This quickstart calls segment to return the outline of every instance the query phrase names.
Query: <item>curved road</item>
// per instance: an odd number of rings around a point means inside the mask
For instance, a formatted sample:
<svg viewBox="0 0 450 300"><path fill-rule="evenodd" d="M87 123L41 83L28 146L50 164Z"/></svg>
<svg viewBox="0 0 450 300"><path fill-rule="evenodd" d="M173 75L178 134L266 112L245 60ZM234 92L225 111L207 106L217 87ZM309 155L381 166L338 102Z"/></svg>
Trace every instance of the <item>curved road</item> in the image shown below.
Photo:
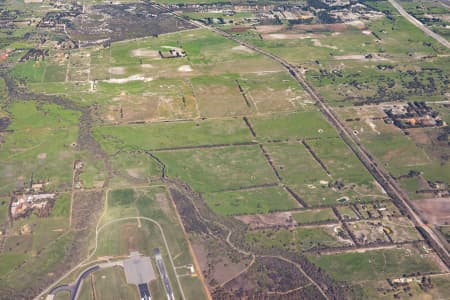
<svg viewBox="0 0 450 300"><path fill-rule="evenodd" d="M67 273L50 286L34 299L40 299L45 293L54 294L62 290L66 290L71 292L73 299L76 299L78 287L80 282L80 278L84 275L87 275L86 272L90 273L91 269L95 267L101 267L98 265L90 268L82 273L78 278L76 282L76 286L72 285L65 285L56 287L52 289L55 284L66 278L70 274L77 269L83 266L83 263L90 263L92 262L87 262L95 253L98 247L98 241L99 233L107 226L117 222L133 220L145 220L151 222L157 226L160 231L162 237L164 242L165 246L171 265L173 271L179 288L182 299L186 299L184 293L181 283L177 274L176 270L169 247L167 242L166 237L161 225L156 221L150 218L144 217L125 217L112 220L104 224L96 229L95 246L93 250L86 260L85 260Z"/></svg>
<svg viewBox="0 0 450 300"><path fill-rule="evenodd" d="M427 35L434 39L449 49L450 49L450 42L440 35L436 33L431 30L425 25L409 14L399 3L394 0L388 0L395 9L405 18L410 22L420 29Z"/></svg>
<svg viewBox="0 0 450 300"><path fill-rule="evenodd" d="M150 222L156 225L160 231L161 235L163 239L168 256L179 288L182 299L186 299L184 293L182 286L176 271L175 265L172 258L172 253L171 255L170 250L163 230L161 225L156 221L150 218L146 217L125 217L123 218L115 219L108 222L99 227L96 231L95 246L93 253L97 250L98 242L98 236L99 234L106 226L117 222L133 220L145 220Z"/></svg>

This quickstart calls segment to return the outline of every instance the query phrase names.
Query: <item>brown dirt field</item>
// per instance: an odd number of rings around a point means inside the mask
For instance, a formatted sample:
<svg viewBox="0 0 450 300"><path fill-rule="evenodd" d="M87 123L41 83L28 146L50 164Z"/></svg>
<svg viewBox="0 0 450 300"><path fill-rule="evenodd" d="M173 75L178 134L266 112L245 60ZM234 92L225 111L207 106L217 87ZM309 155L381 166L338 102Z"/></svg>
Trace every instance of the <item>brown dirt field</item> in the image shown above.
<svg viewBox="0 0 450 300"><path fill-rule="evenodd" d="M416 209L425 220L429 223L435 225L441 225L450 224L450 197L445 198L433 198L414 201L412 203Z"/></svg>
<svg viewBox="0 0 450 300"><path fill-rule="evenodd" d="M229 32L233 32L235 33L244 32L252 28L250 27L246 26L248 27L234 27L226 31Z"/></svg>
<svg viewBox="0 0 450 300"><path fill-rule="evenodd" d="M250 226L251 229L255 229L276 226L276 225L283 226L293 226L298 223L292 218L292 212L277 212L277 213L250 215L235 216L235 218Z"/></svg>
<svg viewBox="0 0 450 300"><path fill-rule="evenodd" d="M201 238L191 241L193 249L198 260L203 273L210 289L231 279L246 268L247 264L250 263L250 259L242 257L242 255L229 248L224 242L211 238Z"/></svg>
<svg viewBox="0 0 450 300"><path fill-rule="evenodd" d="M408 132L410 133L410 137L418 144L426 145L428 144L429 145L433 143L433 140L429 133L429 132L426 131L420 128L416 128L414 129L409 129Z"/></svg>
<svg viewBox="0 0 450 300"><path fill-rule="evenodd" d="M266 34L273 33L281 31L285 28L284 26L276 25L263 25L261 26L257 26L256 28L257 32L261 33L262 34Z"/></svg>
<svg viewBox="0 0 450 300"><path fill-rule="evenodd" d="M263 39L266 40L274 40L293 39L302 39L315 38L319 38L323 37L322 35L312 34L291 33L269 33L267 34L262 34Z"/></svg>
<svg viewBox="0 0 450 300"><path fill-rule="evenodd" d="M159 52L155 50L147 49L135 49L131 51L131 56L139 57L154 58L160 58Z"/></svg>
<svg viewBox="0 0 450 300"><path fill-rule="evenodd" d="M331 31L335 32L344 31L349 28L349 25L341 23L339 24L318 24L308 25L304 24L294 25L293 28L294 31L304 32L309 31L316 32L327 31Z"/></svg>

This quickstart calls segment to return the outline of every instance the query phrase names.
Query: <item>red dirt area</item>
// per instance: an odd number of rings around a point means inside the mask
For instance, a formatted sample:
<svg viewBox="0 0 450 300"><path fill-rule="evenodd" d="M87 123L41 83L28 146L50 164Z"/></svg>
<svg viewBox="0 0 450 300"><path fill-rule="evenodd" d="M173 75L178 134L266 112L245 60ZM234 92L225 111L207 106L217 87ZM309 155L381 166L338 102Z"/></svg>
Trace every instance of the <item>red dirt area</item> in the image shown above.
<svg viewBox="0 0 450 300"><path fill-rule="evenodd" d="M248 30L252 28L250 27L246 26L248 27L234 27L230 29L226 30L226 32L238 33L247 31Z"/></svg>
<svg viewBox="0 0 450 300"><path fill-rule="evenodd" d="M5 61L9 56L10 51L8 50L4 52L1 52L0 55L0 62Z"/></svg>
<svg viewBox="0 0 450 300"><path fill-rule="evenodd" d="M302 24L294 25L293 28L294 31L303 32L311 32L332 31L345 31L350 26L347 24L339 23L337 24L316 24L310 25Z"/></svg>
<svg viewBox="0 0 450 300"><path fill-rule="evenodd" d="M433 198L421 200L414 201L412 202L414 206L419 213L429 224L438 225L443 225L450 224L450 197L445 198Z"/></svg>
<svg viewBox="0 0 450 300"><path fill-rule="evenodd" d="M291 226L296 225L296 221L292 217L291 212L277 212L277 213L249 215L236 216L235 218L250 226L251 229L255 229L262 228L277 226Z"/></svg>

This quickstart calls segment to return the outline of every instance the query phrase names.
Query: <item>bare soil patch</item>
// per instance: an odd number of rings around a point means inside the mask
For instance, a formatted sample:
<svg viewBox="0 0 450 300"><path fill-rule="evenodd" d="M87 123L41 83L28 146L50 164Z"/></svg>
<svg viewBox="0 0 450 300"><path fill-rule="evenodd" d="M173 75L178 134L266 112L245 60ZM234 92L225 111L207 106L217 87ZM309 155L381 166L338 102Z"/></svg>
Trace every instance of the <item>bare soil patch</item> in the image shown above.
<svg viewBox="0 0 450 300"><path fill-rule="evenodd" d="M122 75L126 73L126 68L124 67L110 67L108 70L109 73L111 74L118 75Z"/></svg>
<svg viewBox="0 0 450 300"><path fill-rule="evenodd" d="M279 225L280 226L292 226L298 224L292 217L292 212L278 212L276 213L264 214L248 215L236 216L235 218L250 226L251 229L255 229L275 226Z"/></svg>
<svg viewBox="0 0 450 300"><path fill-rule="evenodd" d="M158 51L149 49L141 48L137 49L135 49L131 51L131 56L137 57L154 58L160 58L159 53Z"/></svg>
<svg viewBox="0 0 450 300"><path fill-rule="evenodd" d="M38 160L39 159L42 160L46 158L47 158L47 153L41 153L37 155Z"/></svg>
<svg viewBox="0 0 450 300"><path fill-rule="evenodd" d="M262 34L263 39L266 40L274 40L293 39L303 39L314 38L318 38L322 37L322 36L315 34L311 34L293 33L271 33L267 34Z"/></svg>
<svg viewBox="0 0 450 300"><path fill-rule="evenodd" d="M255 52L251 49L242 45L238 45L240 46L236 46L232 48L232 50L248 53L253 53Z"/></svg>
<svg viewBox="0 0 450 300"><path fill-rule="evenodd" d="M177 70L180 72L192 72L193 70L190 65L184 65L180 66Z"/></svg>
<svg viewBox="0 0 450 300"><path fill-rule="evenodd" d="M431 224L436 225L443 225L450 224L450 196L445 198L432 198L414 201L412 203L416 209L426 221Z"/></svg>

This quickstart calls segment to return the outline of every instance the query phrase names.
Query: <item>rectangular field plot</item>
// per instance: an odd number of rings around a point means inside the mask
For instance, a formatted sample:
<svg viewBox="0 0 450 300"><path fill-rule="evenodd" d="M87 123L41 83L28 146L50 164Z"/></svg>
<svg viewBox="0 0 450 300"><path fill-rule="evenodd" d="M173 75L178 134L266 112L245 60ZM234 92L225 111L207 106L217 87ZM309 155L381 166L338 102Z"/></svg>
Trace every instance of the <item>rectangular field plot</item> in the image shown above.
<svg viewBox="0 0 450 300"><path fill-rule="evenodd" d="M162 166L147 153L140 153L120 152L111 158L111 166L114 171L114 177L112 180L112 185L124 186L135 183L147 183L149 179L153 179L160 178L162 174Z"/></svg>
<svg viewBox="0 0 450 300"><path fill-rule="evenodd" d="M248 106L243 95L242 95L236 82L237 76L229 75L224 75L222 76L209 76L195 77L191 79L195 96L198 102L201 116L209 117L232 116L238 116L247 114L251 112L251 107Z"/></svg>
<svg viewBox="0 0 450 300"><path fill-rule="evenodd" d="M266 144L265 147L283 181L306 202L309 206L327 205L331 205L340 203L360 201L365 202L370 202L378 198L383 197L373 184L369 180L371 175L364 173L365 170L356 158L350 155L354 155L347 149L345 144L337 144L341 141L337 139L324 139L322 140L306 141L310 144L315 143L320 143L320 147L331 148L336 144L339 148L337 153L333 153L334 157L323 155L328 160L322 160L322 156L314 152L316 157L305 146L305 145L299 142L295 143L288 143ZM349 170L344 172L337 168L349 168ZM343 159L339 158L342 152ZM362 174L366 179L360 178ZM365 180L363 183L357 180ZM353 174L352 172L361 172ZM329 164L333 169L329 168ZM360 177L356 180L356 176Z"/></svg>
<svg viewBox="0 0 450 300"><path fill-rule="evenodd" d="M358 242L361 244L369 244L378 243L389 242L389 238L385 230L387 231L382 224L380 220L366 220L362 221L359 221L351 223L348 225L350 229L354 234L356 238L356 242Z"/></svg>
<svg viewBox="0 0 450 300"><path fill-rule="evenodd" d="M150 81L141 80L125 82L99 82L96 86L95 92L91 95L103 95L102 98L96 99L106 103L101 108L101 118L105 121L111 123L124 123L142 121L152 121L174 119L181 119L192 118L198 116L197 104L189 83L180 79L161 78L156 80Z"/></svg>
<svg viewBox="0 0 450 300"><path fill-rule="evenodd" d="M399 249L389 249L368 251L360 253L345 253L325 255L313 255L309 256L310 260L337 280L353 282L377 280L400 277L404 274L414 274L418 272L422 273L439 271L438 265L434 262L433 257L422 249L422 246L404 246Z"/></svg>
<svg viewBox="0 0 450 300"><path fill-rule="evenodd" d="M387 169L395 175L399 168L411 167L424 165L430 163L430 160L424 151L416 146L416 144L399 129L393 125L386 124L381 120L372 120L369 124L362 122L352 122L352 127L358 130L358 136L371 153L382 163L387 167Z"/></svg>
<svg viewBox="0 0 450 300"><path fill-rule="evenodd" d="M258 214L263 214L271 212L287 210L299 207L298 203L288 195L288 193L283 189L279 187L268 187L249 190L221 192L217 193L208 193L203 196L211 209L216 213L222 215Z"/></svg>
<svg viewBox="0 0 450 300"><path fill-rule="evenodd" d="M258 146L243 146L241 147L231 147L208 149L203 149L163 152L158 152L157 155L167 166L167 172L169 177L176 177L190 184L194 190L201 192L207 192L234 189L258 185L275 183L276 179Z"/></svg>
<svg viewBox="0 0 450 300"><path fill-rule="evenodd" d="M96 127L94 130L94 136L98 139L105 150L110 153L114 153L118 150L134 150L141 149L146 150L163 149L179 147L220 144L227 144L247 142L251 141L251 137L250 132L241 119L229 119L227 120L216 120L192 121L168 123L158 123L141 125L109 126Z"/></svg>
<svg viewBox="0 0 450 300"><path fill-rule="evenodd" d="M293 251L309 251L348 245L348 242L339 239L333 229L333 225L328 227L306 228L299 227L287 229L283 228L279 229L269 229L249 231L246 236L246 241L256 247L269 249L273 247Z"/></svg>
<svg viewBox="0 0 450 300"><path fill-rule="evenodd" d="M250 121L256 133L257 137L265 139L276 140L294 139L313 138L337 137L337 133L325 119L319 111L313 110L313 111L284 114L276 114L268 116L250 118Z"/></svg>
<svg viewBox="0 0 450 300"><path fill-rule="evenodd" d="M331 208L325 208L327 209L313 210L303 211L292 213L292 216L295 221L299 224L306 224L323 223L333 221L337 221L337 219Z"/></svg>
<svg viewBox="0 0 450 300"><path fill-rule="evenodd" d="M314 158L300 142L296 142L294 143L277 143L264 145L264 147L271 158L283 181L288 184L319 184L320 181L328 181L330 178L324 169L314 159Z"/></svg>
<svg viewBox="0 0 450 300"><path fill-rule="evenodd" d="M324 164L331 174L334 179L343 181L344 183L349 184L365 185L371 190L375 190L374 183L373 185L374 180L370 174L358 159L351 151L349 147L340 139L335 139L331 140L318 140L308 141L308 143L314 152Z"/></svg>
<svg viewBox="0 0 450 300"><path fill-rule="evenodd" d="M359 220L360 218L359 214L351 207L353 206L344 206L340 207L337 207L338 212L342 217L343 220Z"/></svg>
<svg viewBox="0 0 450 300"><path fill-rule="evenodd" d="M285 72L267 72L269 73L253 74L244 74L239 81L247 96L258 112L291 111L304 108L307 109L312 105L305 102L308 98L306 93L297 82L295 82L289 74Z"/></svg>

